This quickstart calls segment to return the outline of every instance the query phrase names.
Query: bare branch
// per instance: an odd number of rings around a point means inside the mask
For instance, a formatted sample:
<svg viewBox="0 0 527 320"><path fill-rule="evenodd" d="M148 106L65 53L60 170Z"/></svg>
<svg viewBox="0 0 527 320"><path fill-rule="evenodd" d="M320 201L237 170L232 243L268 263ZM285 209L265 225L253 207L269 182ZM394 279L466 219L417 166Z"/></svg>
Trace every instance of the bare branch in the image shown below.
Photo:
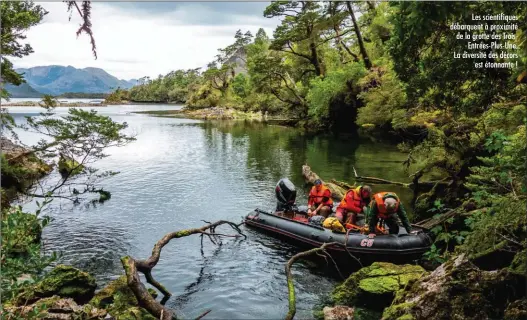
<svg viewBox="0 0 527 320"><path fill-rule="evenodd" d="M212 311L211 309L210 309L206 311L196 318L195 320L198 320L202 318Z"/></svg>
<svg viewBox="0 0 527 320"><path fill-rule="evenodd" d="M218 238L225 237L246 237L237 224L227 221L221 220L216 222L208 224L200 228L190 229L173 232L165 235L155 244L150 257L145 260L136 260L129 256L123 257L121 261L125 270L128 285L134 293L140 304L153 315L161 320L170 320L174 315L173 311L167 308L161 303L154 300L140 279L139 272L143 273L148 283L155 287L165 295L164 302L172 294L163 286L152 277L152 270L159 261L162 248L173 239L180 238L196 234L200 234L203 240L203 235L207 235L211 241L216 244L214 237ZM221 225L228 225L238 233L237 235L230 235L215 233L215 228ZM211 311L209 310L197 318L199 319L203 317Z"/></svg>

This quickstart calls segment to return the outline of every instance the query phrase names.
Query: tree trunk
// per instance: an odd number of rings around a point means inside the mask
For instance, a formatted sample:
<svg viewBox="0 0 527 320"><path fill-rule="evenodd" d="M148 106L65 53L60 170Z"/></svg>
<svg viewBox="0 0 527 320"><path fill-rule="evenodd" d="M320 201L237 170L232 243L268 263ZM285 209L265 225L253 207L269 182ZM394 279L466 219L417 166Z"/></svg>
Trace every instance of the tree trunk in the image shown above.
<svg viewBox="0 0 527 320"><path fill-rule="evenodd" d="M324 76L324 71L321 65L316 48L316 44L311 40L310 45L311 57L311 62L313 65L315 69L315 72L317 76Z"/></svg>
<svg viewBox="0 0 527 320"><path fill-rule="evenodd" d="M370 12L375 10L375 5L374 1L366 1L367 4Z"/></svg>
<svg viewBox="0 0 527 320"><path fill-rule="evenodd" d="M352 6L350 1L346 1L346 4L351 17L353 22L354 27L361 53L363 57L365 65L368 69L372 69L372 65L364 45L363 39L357 22L353 12Z"/></svg>

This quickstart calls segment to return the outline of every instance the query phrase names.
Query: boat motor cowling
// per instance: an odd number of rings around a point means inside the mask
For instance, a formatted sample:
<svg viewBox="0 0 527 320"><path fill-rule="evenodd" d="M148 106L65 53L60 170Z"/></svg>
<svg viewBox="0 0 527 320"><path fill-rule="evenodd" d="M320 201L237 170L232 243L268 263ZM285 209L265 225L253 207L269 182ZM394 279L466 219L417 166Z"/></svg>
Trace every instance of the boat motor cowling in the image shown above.
<svg viewBox="0 0 527 320"><path fill-rule="evenodd" d="M296 210L296 204L295 206L296 196L296 189L294 185L290 180L286 178L282 178L277 184L275 189L277 201L277 211L291 211Z"/></svg>

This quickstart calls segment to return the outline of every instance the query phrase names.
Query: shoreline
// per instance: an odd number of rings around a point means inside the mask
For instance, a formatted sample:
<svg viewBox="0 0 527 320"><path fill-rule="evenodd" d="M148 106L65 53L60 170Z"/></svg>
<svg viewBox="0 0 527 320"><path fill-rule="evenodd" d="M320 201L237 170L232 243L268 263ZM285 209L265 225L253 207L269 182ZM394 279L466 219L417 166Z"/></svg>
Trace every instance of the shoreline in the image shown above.
<svg viewBox="0 0 527 320"><path fill-rule="evenodd" d="M70 102L64 103L58 102L57 107L107 107L108 105L109 104L101 103L96 103L74 102ZM1 106L4 107L41 107L40 102L34 101L25 101L21 102L12 102L2 103Z"/></svg>
<svg viewBox="0 0 527 320"><path fill-rule="evenodd" d="M279 125L294 127L302 120L298 119L293 119L267 115L260 112L250 112L240 111L235 109L218 107L200 108L184 107L183 109L177 110L162 110L140 111L131 112L138 114L144 114L152 116L175 118L184 118L196 120L234 120L232 121L248 120L262 122Z"/></svg>

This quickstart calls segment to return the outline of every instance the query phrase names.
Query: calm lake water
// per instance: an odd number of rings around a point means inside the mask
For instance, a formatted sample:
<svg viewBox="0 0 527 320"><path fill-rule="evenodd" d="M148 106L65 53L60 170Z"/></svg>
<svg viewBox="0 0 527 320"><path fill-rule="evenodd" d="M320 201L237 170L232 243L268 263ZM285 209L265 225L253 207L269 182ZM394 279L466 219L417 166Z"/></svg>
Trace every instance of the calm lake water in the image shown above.
<svg viewBox="0 0 527 320"><path fill-rule="evenodd" d="M353 182L353 165L360 174L407 182L400 163L407 157L397 151L394 145L385 145L355 138L310 137L292 128L240 122L209 122L134 114L130 111L176 109L173 105L129 105L97 108L100 113L111 116L115 121L126 121L129 125L128 131L137 135L138 140L124 147L109 150L110 156L97 163L97 167L104 170L116 170L122 172L103 183L104 188L112 192L112 200L97 206L55 207L47 213L55 219L44 231L43 237L46 250L62 251L61 263L70 264L96 275L99 288L124 273L119 259L127 254L140 259L148 257L154 244L166 233L205 225L202 220L213 221L224 219L239 223L243 215L256 208L272 210L275 205L274 187L280 178L289 177L299 190L298 204L306 204L308 189L304 185L300 167L307 163L323 178ZM167 303L181 318L194 318L207 309L212 309L208 319L280 319L287 313L288 303L284 267L287 260L298 251L294 246L243 227L249 238L243 241L224 240L221 247L216 246L206 240L202 255L199 235L174 240L163 249L160 261L154 270L154 276L174 294ZM295 265L298 318L312 318L312 308L341 280L334 268L304 260ZM24 116L38 114L38 107L10 108L17 121L24 121ZM410 191L395 187L390 189L398 193L406 203L411 197ZM35 142L39 136L24 133L19 136L27 143ZM68 109L58 108L58 114L65 114Z"/></svg>

